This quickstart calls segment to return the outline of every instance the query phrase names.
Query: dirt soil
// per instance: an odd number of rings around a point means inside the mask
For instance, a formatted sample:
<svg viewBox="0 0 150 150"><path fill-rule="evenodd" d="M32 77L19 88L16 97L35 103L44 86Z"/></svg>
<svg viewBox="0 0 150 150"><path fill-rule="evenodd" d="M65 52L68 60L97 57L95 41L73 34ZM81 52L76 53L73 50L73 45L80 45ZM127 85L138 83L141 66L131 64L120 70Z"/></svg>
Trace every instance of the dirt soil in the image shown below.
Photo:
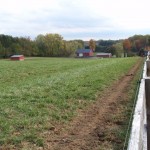
<svg viewBox="0 0 150 150"><path fill-rule="evenodd" d="M123 111L125 108L126 103L129 99L129 93L131 86L132 88L131 82L134 78L137 71L138 71L139 67L142 62L142 60L141 60L124 76L117 81L111 86L107 88L93 104L87 107L83 110L79 110L78 115L67 125L62 126L52 129L53 131L46 133L47 139L46 144L46 148L44 145L44 149L53 150L108 150L119 149L114 147L116 146L114 145L120 145L122 141L116 135L120 128L124 123L124 117L120 115Z"/></svg>

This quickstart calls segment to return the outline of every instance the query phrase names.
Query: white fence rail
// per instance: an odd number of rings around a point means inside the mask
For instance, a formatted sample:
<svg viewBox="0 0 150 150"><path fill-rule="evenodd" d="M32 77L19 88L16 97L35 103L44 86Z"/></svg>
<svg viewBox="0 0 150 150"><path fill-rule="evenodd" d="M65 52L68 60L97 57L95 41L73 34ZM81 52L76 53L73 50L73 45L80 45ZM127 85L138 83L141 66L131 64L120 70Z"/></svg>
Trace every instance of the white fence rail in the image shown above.
<svg viewBox="0 0 150 150"><path fill-rule="evenodd" d="M147 101L146 97L150 97L150 95L149 93L149 96L146 96L146 92L148 92L150 93L150 91L148 91L150 88L145 87L148 85L150 87L149 83L150 85L150 77L148 77L148 71L150 71L150 60L147 60L144 65L143 72L143 79L141 79L141 81L138 96L137 101L133 118L133 120L132 124L130 137L128 145L128 150L148 150L147 133L147 110L146 101Z"/></svg>

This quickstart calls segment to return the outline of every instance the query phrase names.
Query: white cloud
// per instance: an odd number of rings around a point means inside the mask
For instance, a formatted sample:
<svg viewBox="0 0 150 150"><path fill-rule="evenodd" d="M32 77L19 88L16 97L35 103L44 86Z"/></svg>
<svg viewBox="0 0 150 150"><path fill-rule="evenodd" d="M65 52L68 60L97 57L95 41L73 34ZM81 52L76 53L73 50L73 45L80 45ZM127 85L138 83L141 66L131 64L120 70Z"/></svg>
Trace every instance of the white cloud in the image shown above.
<svg viewBox="0 0 150 150"><path fill-rule="evenodd" d="M128 0L124 1L116 0L76 0L74 1L68 0L12 0L14 1L8 0L0 0L1 3L0 8L0 34L7 34L15 36L28 36L35 37L39 34L52 33L58 33L62 35L66 39L70 39L79 38L86 39L92 37L98 39L102 38L107 39L115 39L127 37L133 34L149 34L150 28L149 11L149 7L150 3L149 0Z"/></svg>

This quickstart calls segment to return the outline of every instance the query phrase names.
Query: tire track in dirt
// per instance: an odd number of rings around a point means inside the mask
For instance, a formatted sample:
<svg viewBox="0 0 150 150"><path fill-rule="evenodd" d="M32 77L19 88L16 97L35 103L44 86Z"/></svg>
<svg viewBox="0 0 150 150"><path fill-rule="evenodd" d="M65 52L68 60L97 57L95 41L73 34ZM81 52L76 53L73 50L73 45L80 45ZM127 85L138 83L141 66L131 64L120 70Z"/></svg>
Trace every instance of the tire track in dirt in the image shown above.
<svg viewBox="0 0 150 150"><path fill-rule="evenodd" d="M113 134L106 137L108 130L111 134L111 129L115 129L118 125L122 125L122 122L117 120L115 123L115 120L111 123L112 117L111 119L111 115L119 114L121 110L121 107L118 107L120 103L123 103L128 100L128 93L131 86L131 82L135 76L135 75L137 71L141 65L142 61L142 58L128 73L128 74L124 76L103 92L97 100L96 102L86 108L86 110L79 112L79 115L66 127L64 127L68 130L59 129L61 130L57 132L54 132L57 134L51 134L47 137L48 139L46 145L46 149L55 150L83 150L112 149L111 145L109 148L109 146L111 142L120 143L121 141L113 136Z"/></svg>

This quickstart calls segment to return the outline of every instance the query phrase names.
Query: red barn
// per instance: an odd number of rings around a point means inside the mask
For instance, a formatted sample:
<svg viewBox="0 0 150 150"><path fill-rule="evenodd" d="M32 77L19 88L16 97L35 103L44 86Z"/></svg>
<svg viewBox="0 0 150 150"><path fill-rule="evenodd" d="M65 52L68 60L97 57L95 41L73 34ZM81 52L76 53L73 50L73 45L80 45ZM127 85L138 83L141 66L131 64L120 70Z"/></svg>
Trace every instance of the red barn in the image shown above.
<svg viewBox="0 0 150 150"><path fill-rule="evenodd" d="M112 56L112 54L110 53L97 53L96 56L102 58L111 58Z"/></svg>
<svg viewBox="0 0 150 150"><path fill-rule="evenodd" d="M93 56L93 51L90 49L80 49L76 51L77 56L80 57L88 57Z"/></svg>
<svg viewBox="0 0 150 150"><path fill-rule="evenodd" d="M24 55L12 55L10 59L13 60L14 60L17 61L15 60L22 61L24 60Z"/></svg>

